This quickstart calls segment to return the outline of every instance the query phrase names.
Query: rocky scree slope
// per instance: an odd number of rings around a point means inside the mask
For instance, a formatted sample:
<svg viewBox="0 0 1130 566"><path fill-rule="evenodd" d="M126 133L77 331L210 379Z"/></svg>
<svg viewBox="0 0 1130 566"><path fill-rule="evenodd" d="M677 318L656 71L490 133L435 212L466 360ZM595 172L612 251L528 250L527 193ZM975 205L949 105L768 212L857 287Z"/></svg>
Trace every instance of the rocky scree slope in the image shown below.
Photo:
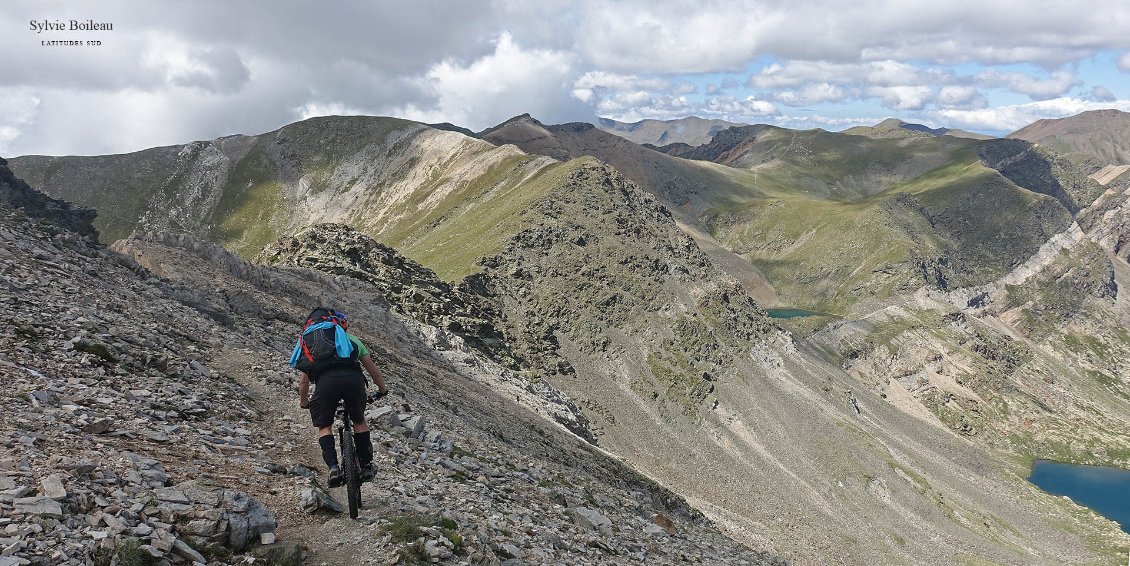
<svg viewBox="0 0 1130 566"><path fill-rule="evenodd" d="M16 177L8 167L7 161L0 157L0 204L21 210L27 214L57 228L73 232L90 239L97 240L98 235L92 224L97 214L94 210L76 207L65 201L53 198L33 189L21 179Z"/></svg>
<svg viewBox="0 0 1130 566"><path fill-rule="evenodd" d="M492 371L438 328L406 324L390 312L380 290L366 283L296 270L251 267L220 247L183 236L151 236L120 243L120 256L0 205L0 276L5 304L2 368L14 383L3 396L2 430L10 451L1 461L0 521L4 532L3 560L12 563L85 564L89 561L153 563L244 563L244 551L281 563L298 563L303 552L330 560L375 563L426 561L490 564L521 557L527 561L772 564L776 559L749 550L722 536L681 500L476 381L474 373ZM284 363L302 312L331 299L348 311L362 337L373 347L398 395L396 410L375 410L380 481L365 489L366 512L359 523L299 510L296 496L324 492L311 478L321 466L305 415L295 405L292 371ZM259 546L261 533L276 533L281 543Z"/></svg>
<svg viewBox="0 0 1130 566"><path fill-rule="evenodd" d="M248 452L269 453L279 446L254 425L264 412L243 387L208 367L220 332L215 322L168 296L167 289L139 275L140 268L65 231L41 223L7 207L0 207L0 245L4 335L0 367L10 382L3 395L2 435L8 451L0 461L0 510L6 563L85 564L90 560L110 562L112 556L163 563L223 558L259 543L261 534L276 531L276 519L236 477L253 475Z"/></svg>

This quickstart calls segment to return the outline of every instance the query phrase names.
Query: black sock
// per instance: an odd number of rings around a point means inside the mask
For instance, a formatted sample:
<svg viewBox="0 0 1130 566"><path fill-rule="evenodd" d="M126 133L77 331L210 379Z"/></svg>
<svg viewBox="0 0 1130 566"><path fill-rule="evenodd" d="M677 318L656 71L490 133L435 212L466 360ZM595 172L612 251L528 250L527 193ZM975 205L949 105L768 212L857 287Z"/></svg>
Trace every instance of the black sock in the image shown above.
<svg viewBox="0 0 1130 566"><path fill-rule="evenodd" d="M363 432L354 432L354 441L357 448L358 462L363 466L371 464L373 459L373 448L370 437L370 431Z"/></svg>
<svg viewBox="0 0 1130 566"><path fill-rule="evenodd" d="M338 458L335 446L335 439L333 435L329 434L330 435L320 436L318 441L321 448L323 458L328 467L332 468L338 466Z"/></svg>

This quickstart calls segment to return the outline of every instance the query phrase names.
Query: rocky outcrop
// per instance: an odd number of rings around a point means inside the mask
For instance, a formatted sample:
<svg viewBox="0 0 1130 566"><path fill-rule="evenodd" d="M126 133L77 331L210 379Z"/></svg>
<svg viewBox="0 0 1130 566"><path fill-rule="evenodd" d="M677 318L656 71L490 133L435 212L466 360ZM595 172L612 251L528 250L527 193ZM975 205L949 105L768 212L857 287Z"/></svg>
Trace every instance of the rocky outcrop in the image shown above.
<svg viewBox="0 0 1130 566"><path fill-rule="evenodd" d="M459 286L453 286L441 280L430 270L347 226L329 224L315 226L291 238L284 238L264 250L257 259L273 265L300 267L369 283L377 290L383 303L409 320L420 325L419 332L438 349L458 356L461 351L500 367L489 373L495 385L526 399L581 438L593 440L587 419L573 402L545 380L533 380L526 377L530 372L544 369L543 360L523 351L516 354L511 347L512 341L498 328L505 317L488 281L480 276L467 277ZM562 358L556 358L552 370L565 375L571 374L572 368Z"/></svg>
<svg viewBox="0 0 1130 566"><path fill-rule="evenodd" d="M97 242L98 234L92 225L97 214L93 209L77 207L65 201L51 197L33 189L26 183L15 176L4 159L0 157L0 205L21 209L28 215L42 220L61 229L78 234Z"/></svg>
<svg viewBox="0 0 1130 566"><path fill-rule="evenodd" d="M371 283L381 290L382 297L393 310L431 326L443 329L463 339L466 344L510 369L522 369L522 364L511 352L504 336L493 324L502 315L487 297L469 292L463 287L456 287L438 278L434 272L403 256L396 251L347 226L338 224L323 224L305 230L292 237L283 238L267 247L257 257L255 261L269 265L307 268L334 275L346 276Z"/></svg>

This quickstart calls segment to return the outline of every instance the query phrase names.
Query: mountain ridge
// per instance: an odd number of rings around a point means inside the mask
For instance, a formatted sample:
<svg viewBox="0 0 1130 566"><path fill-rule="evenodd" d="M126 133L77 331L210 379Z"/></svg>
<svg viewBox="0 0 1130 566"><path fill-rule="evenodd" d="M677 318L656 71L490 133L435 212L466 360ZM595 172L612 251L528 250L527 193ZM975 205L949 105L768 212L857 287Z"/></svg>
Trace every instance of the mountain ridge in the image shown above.
<svg viewBox="0 0 1130 566"><path fill-rule="evenodd" d="M1130 165L1130 140L1126 133L1130 125L1130 113L1112 109L1086 111L1070 117L1054 119L1042 119L1009 134L1007 138L1020 139L1046 146L1069 157L1074 155L1084 159L1090 158L1095 159L1102 165Z"/></svg>
<svg viewBox="0 0 1130 566"><path fill-rule="evenodd" d="M931 128L922 124L909 123L897 118L888 118L872 126L857 126L843 130L842 133L847 134L881 138L892 138L923 136L941 136L946 135L956 137L981 140L993 139L993 136L957 129L941 127L937 128Z"/></svg>
<svg viewBox="0 0 1130 566"><path fill-rule="evenodd" d="M661 146L678 143L696 146L709 142L717 132L730 127L745 125L739 123L715 119L706 119L695 116L689 116L679 119L661 120L647 119L631 123L620 122L609 118L597 118L596 127L610 133L618 135L640 145L647 144Z"/></svg>

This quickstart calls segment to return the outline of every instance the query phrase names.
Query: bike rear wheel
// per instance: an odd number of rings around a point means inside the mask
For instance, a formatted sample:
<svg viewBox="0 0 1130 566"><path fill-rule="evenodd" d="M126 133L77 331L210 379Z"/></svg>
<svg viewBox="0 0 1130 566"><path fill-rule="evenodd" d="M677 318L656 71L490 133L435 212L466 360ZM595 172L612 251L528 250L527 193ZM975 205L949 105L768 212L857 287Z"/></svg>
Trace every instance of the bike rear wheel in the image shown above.
<svg viewBox="0 0 1130 566"><path fill-rule="evenodd" d="M361 507L361 486L360 469L356 454L356 448L353 437L352 430L347 430L343 427L340 431L342 452L342 468L346 486L349 512L350 518L354 519L358 518L358 512Z"/></svg>

